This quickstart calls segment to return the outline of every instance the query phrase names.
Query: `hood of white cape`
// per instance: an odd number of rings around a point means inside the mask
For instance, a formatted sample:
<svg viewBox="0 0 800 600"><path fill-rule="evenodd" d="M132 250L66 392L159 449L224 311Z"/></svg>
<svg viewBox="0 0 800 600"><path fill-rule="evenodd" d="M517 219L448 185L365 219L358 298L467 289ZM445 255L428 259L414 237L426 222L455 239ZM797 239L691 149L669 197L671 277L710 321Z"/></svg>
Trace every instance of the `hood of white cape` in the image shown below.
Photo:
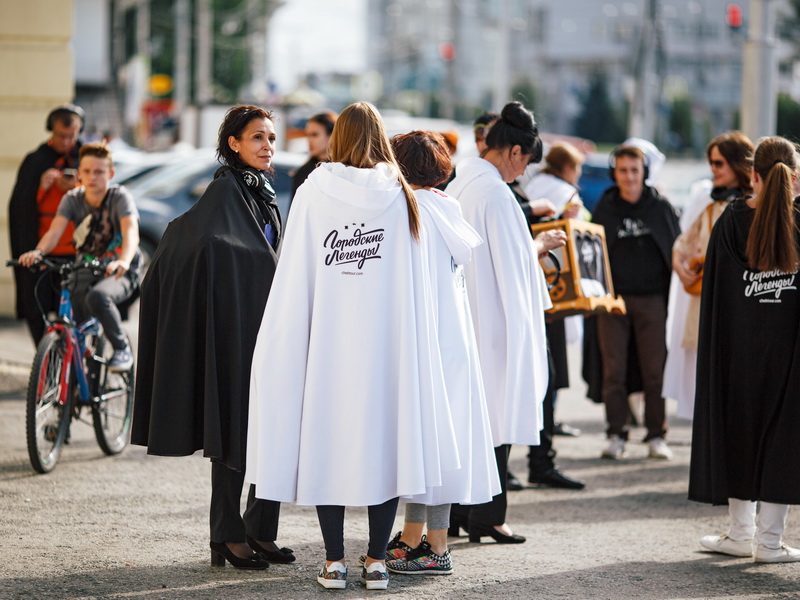
<svg viewBox="0 0 800 600"><path fill-rule="evenodd" d="M350 206L361 214L377 215L385 211L403 192L399 183L397 170L392 165L381 163L370 169L347 166L341 163L321 163L309 176L307 181L314 185L321 193L342 204L342 208Z"/></svg>
<svg viewBox="0 0 800 600"><path fill-rule="evenodd" d="M438 230L445 242L456 264L461 265L467 264L471 260L472 249L483 243L482 239L463 217L461 211L459 203L453 198L438 190L429 190L422 189L414 191L421 210L425 212Z"/></svg>
<svg viewBox="0 0 800 600"><path fill-rule="evenodd" d="M492 176L498 179L502 182L502 177L496 167L488 161L479 157L468 157L459 161L456 167L456 177L452 183L448 186L448 193L455 182L457 189L462 189L476 178L486 175Z"/></svg>

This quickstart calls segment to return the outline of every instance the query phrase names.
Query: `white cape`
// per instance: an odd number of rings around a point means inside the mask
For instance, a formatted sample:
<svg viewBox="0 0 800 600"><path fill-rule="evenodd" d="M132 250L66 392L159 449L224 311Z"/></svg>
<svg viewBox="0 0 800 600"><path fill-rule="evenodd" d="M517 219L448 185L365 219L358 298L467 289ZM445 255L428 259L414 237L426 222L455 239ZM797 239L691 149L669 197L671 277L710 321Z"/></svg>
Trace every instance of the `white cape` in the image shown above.
<svg viewBox="0 0 800 600"><path fill-rule="evenodd" d="M510 189L492 164L481 158L466 158L459 163L454 180L447 187L447 193L455 197L461 205L464 216L486 243L475 249L472 262L465 266L466 283L478 346L492 429L492 437L495 445L509 444L538 445L542 420L542 404L548 384L548 368L544 322L544 310L552 306L530 232L524 216Z"/></svg>
<svg viewBox="0 0 800 600"><path fill-rule="evenodd" d="M432 284L436 324L449 404L461 462L461 469L443 473L443 485L430 489L428 493L403 500L434 506L453 503L468 504L480 504L488 502L501 491L476 342L465 284L463 265L469 263L473 249L483 243L472 227L463 219L459 205L456 200L439 191L418 190L416 193L423 223L427 232L427 255Z"/></svg>
<svg viewBox="0 0 800 600"><path fill-rule="evenodd" d="M684 419L693 419L696 378L697 351L682 346L690 298L677 275L673 270L671 281L668 306L667 333L667 346L668 350L663 379L663 396L677 400L677 416ZM712 185L711 180L705 179L693 185L690 201L682 212L680 220L681 233L685 233L713 201L710 196Z"/></svg>
<svg viewBox="0 0 800 600"><path fill-rule="evenodd" d="M442 472L460 468L433 323L430 282L425 272L422 244L414 241L409 232L407 206L395 172L387 164L362 170L337 163L324 163L314 170L295 196L280 259L260 329L252 362L246 480L256 485L256 497L305 505L373 506L399 496L419 494L442 483Z"/></svg>
<svg viewBox="0 0 800 600"><path fill-rule="evenodd" d="M558 215L562 213L567 203L574 198L579 198L576 188L564 180L549 173L539 173L525 185L524 190L525 194L530 201L545 198L551 201L555 207Z"/></svg>

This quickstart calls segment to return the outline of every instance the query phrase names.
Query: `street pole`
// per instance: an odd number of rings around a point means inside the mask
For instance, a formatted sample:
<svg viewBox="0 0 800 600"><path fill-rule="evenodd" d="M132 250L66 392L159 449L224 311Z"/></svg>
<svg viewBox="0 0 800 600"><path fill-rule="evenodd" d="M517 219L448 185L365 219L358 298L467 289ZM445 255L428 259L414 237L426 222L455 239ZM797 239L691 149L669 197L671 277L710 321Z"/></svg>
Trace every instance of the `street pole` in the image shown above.
<svg viewBox="0 0 800 600"><path fill-rule="evenodd" d="M743 132L754 141L763 136L774 135L777 121L776 94L775 84L776 80L775 41L775 16L772 0L750 0L748 35L744 50L741 127Z"/></svg>
<svg viewBox="0 0 800 600"><path fill-rule="evenodd" d="M658 40L657 23L657 0L647 0L647 13L642 20L642 29L636 68L634 94L631 100L631 108L628 127L628 136L633 137L638 137L654 142L656 109L659 100L660 90L660 75L658 71L656 53Z"/></svg>
<svg viewBox="0 0 800 600"><path fill-rule="evenodd" d="M495 67L493 97L493 104L494 110L501 110L504 105L510 100L510 66L509 62L510 46L510 0L500 0L501 4L501 8L497 28L498 33L497 46L497 61Z"/></svg>
<svg viewBox="0 0 800 600"><path fill-rule="evenodd" d="M190 23L189 0L176 0L174 5L175 27L175 40L174 89L174 94L176 113L180 119L183 110L187 107L189 98L189 72L190 42Z"/></svg>

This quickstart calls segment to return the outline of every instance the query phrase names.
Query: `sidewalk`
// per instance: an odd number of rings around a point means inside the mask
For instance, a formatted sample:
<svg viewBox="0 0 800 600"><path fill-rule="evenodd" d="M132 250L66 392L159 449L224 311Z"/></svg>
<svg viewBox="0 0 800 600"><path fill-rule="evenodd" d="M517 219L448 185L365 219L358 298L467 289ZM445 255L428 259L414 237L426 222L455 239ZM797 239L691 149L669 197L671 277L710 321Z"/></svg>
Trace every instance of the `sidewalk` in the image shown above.
<svg viewBox="0 0 800 600"><path fill-rule="evenodd" d="M521 599L695 600L800 599L800 564L755 564L753 560L703 552L699 537L724 532L727 522L726 509L689 502L686 496L690 451L691 424L674 418L674 404L669 404L672 461L647 460L642 428L634 428L627 458L616 462L599 458L605 443L604 408L585 399L579 359L573 347L570 354L572 387L559 394L556 417L583 430L579 438L556 438L557 462L564 472L588 482L583 491L531 488L509 494L509 524L529 540L525 545L472 544L464 537L450 539L455 572L447 577L391 576L388 592L364 591L356 557L366 549L367 520L364 508L348 509L344 535L351 569L346 591L324 591L314 581L324 555L315 509L283 504L278 543L295 549L297 563L272 566L263 573L211 568L208 544L209 462L198 455L182 458L148 456L142 447L130 447L117 457L104 457L96 444L91 425L76 423L56 469L48 475L34 475L28 462L24 432L24 401L8 396L0 402L0 599L239 600L351 598L516 600ZM800 508L791 508L784 540L791 546L800 546ZM526 448L514 446L509 467L521 478L526 477ZM344 477L361 467L359 457L341 456L334 463ZM393 531L403 526L400 510Z"/></svg>

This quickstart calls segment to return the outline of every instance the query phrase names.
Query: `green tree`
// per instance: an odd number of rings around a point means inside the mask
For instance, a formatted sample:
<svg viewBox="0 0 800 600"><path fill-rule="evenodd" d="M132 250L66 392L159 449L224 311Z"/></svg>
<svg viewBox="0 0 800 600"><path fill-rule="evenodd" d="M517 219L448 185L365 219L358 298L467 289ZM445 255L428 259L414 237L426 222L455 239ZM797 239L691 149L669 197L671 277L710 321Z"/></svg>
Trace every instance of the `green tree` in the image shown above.
<svg viewBox="0 0 800 600"><path fill-rule="evenodd" d="M529 109L536 111L539 108L537 102L538 97L536 88L531 80L525 77L516 80L511 89L511 99L521 102L524 105Z"/></svg>
<svg viewBox="0 0 800 600"><path fill-rule="evenodd" d="M693 124L691 106L691 100L687 97L680 97L674 99L671 106L668 123L669 137L669 149L682 150L687 147L691 146L692 140Z"/></svg>
<svg viewBox="0 0 800 600"><path fill-rule="evenodd" d="M794 100L787 94L779 94L777 101L777 134L796 141L800 139L800 104Z"/></svg>
<svg viewBox="0 0 800 600"><path fill-rule="evenodd" d="M586 91L579 98L582 108L574 122L573 129L575 135L589 139L599 143L617 143L626 137L626 129L624 125L623 108L613 106L609 97L607 78L604 72L596 71L590 75Z"/></svg>

